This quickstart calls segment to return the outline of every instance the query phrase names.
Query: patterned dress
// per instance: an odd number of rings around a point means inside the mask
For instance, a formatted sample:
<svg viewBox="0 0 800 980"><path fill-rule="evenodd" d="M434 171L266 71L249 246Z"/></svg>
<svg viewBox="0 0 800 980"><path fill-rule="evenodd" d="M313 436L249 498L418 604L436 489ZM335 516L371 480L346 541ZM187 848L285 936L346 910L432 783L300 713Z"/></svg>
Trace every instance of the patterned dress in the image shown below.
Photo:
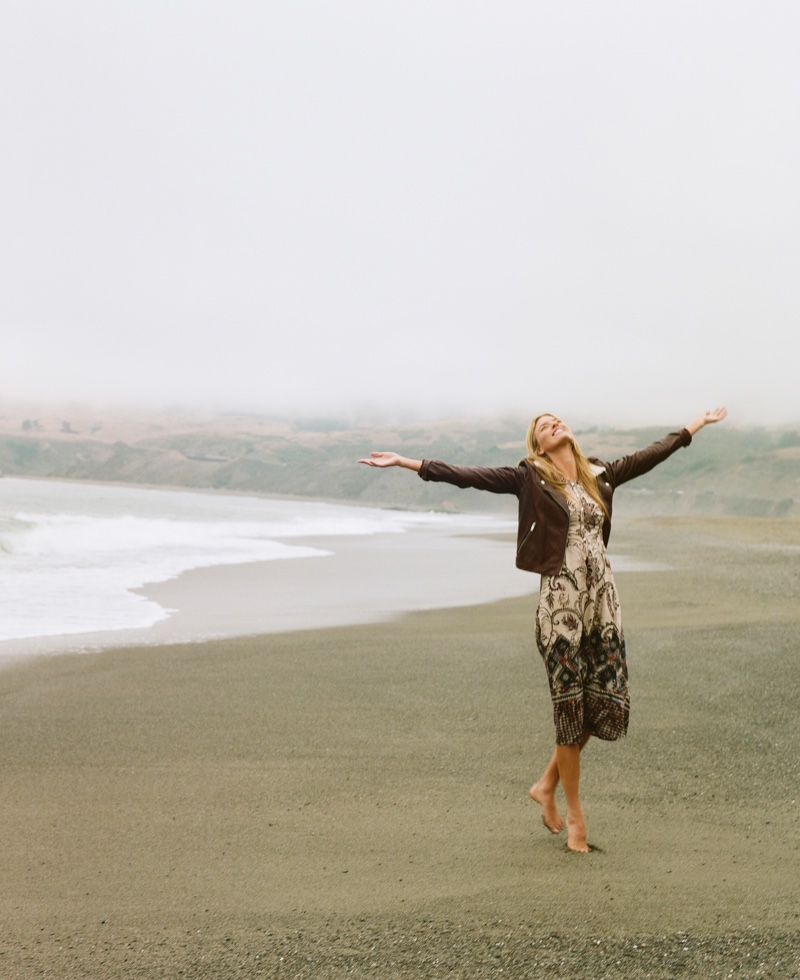
<svg viewBox="0 0 800 980"><path fill-rule="evenodd" d="M618 597L602 535L603 513L580 483L569 482L567 486L570 515L567 543L563 565L559 575L542 575L540 598L536 616L536 641L547 670L553 704L557 744L577 744L585 732L610 741L626 735L629 712L628 676Z"/></svg>

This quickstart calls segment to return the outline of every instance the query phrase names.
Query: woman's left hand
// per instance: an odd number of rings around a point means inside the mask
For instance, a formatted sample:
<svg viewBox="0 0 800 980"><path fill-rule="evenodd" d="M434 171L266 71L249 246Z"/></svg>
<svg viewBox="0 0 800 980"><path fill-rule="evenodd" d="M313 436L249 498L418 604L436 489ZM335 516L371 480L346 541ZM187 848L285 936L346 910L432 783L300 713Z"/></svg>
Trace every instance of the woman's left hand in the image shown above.
<svg viewBox="0 0 800 980"><path fill-rule="evenodd" d="M727 415L727 409L724 407L719 407L712 410L704 412L686 427L692 436L701 428L706 425L716 423L723 420Z"/></svg>

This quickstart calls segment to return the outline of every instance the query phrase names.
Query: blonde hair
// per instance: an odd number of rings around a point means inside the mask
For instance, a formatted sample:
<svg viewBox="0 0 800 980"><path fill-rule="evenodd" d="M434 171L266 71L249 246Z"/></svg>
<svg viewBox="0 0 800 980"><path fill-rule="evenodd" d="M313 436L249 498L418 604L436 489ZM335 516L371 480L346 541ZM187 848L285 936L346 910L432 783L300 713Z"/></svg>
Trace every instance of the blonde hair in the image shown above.
<svg viewBox="0 0 800 980"><path fill-rule="evenodd" d="M531 421L527 435L528 461L535 466L543 479L566 498L565 478L547 456L541 453L535 431L536 425L542 417L558 418L550 413L541 413ZM598 505L604 515L609 514L600 494L597 483L597 479L590 462L581 451L577 441L572 437L571 446L576 466L578 479L587 493Z"/></svg>

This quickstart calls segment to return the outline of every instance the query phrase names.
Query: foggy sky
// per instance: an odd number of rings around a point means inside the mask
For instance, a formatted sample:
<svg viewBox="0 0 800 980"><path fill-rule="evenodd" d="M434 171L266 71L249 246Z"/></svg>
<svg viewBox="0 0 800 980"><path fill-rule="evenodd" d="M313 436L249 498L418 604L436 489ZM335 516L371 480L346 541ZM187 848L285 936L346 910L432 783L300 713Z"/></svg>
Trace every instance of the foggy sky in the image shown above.
<svg viewBox="0 0 800 980"><path fill-rule="evenodd" d="M603 424L682 423L704 408L727 403L733 420L746 424L800 421L797 383L800 323L800 60L797 55L800 8L795 2L681 0L546 2L271 0L6 0L0 20L0 255L1 398L57 399L366 417L551 411Z"/></svg>

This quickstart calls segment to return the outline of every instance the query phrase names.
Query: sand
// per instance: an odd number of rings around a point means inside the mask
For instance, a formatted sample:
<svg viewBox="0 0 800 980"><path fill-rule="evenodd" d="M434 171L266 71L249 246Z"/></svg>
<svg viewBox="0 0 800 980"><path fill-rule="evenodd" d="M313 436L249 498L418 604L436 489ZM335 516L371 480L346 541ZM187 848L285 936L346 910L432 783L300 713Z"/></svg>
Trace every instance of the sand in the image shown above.
<svg viewBox="0 0 800 980"><path fill-rule="evenodd" d="M534 596L476 606L413 613L382 623L44 658L0 670L3 840L1 977L410 977L795 977L800 975L798 687L796 676L800 573L797 523L669 520L617 522L615 548L669 566L661 571L618 573L634 694L630 736L620 744L589 743L582 781L592 854L574 855L544 829L526 791L552 751L552 728L544 672L532 639Z"/></svg>

